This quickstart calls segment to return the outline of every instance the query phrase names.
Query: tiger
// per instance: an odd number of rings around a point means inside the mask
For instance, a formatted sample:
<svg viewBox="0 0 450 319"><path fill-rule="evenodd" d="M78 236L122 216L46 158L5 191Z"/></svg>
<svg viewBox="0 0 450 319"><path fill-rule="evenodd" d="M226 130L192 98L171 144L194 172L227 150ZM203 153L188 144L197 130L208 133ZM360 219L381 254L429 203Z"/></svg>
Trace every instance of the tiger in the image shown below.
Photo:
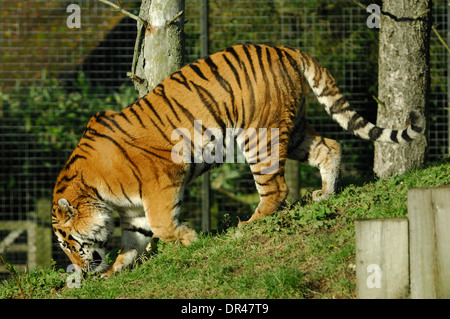
<svg viewBox="0 0 450 319"><path fill-rule="evenodd" d="M153 238L166 242L177 241L186 246L197 240L197 232L178 220L185 186L196 177L221 164L217 157L224 156L232 140L236 141L250 167L260 200L254 212L247 221L239 221L239 227L275 213L287 198L288 190L284 176L286 159L297 160L318 168L322 179L322 188L313 192L312 196L315 201L326 199L336 191L341 161L341 147L338 142L321 136L309 123L306 117L305 99L311 90L325 110L342 128L365 140L405 144L423 135L423 116L418 110L411 111L405 129L397 130L378 127L365 119L354 110L341 92L329 71L308 54L291 47L248 44L243 44L230 47L186 65L166 78L150 92L119 112L101 110L90 119L76 147L59 174L53 191L52 212L52 227L58 241L72 263L78 266L84 271L97 271L108 277L128 267L146 250ZM112 267L107 265L105 247L113 232L113 211L118 212L121 220L122 248ZM200 156L209 150L215 161L207 161ZM211 146L222 144L223 150L211 150ZM195 135L202 137L194 142Z"/></svg>

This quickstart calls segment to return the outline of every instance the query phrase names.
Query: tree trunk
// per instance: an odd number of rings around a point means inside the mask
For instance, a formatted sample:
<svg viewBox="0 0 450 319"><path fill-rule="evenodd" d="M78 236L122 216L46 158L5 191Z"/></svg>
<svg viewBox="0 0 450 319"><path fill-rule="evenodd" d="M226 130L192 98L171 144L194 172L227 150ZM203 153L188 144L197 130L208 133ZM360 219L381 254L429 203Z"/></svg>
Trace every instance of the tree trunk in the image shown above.
<svg viewBox="0 0 450 319"><path fill-rule="evenodd" d="M148 22L148 24L145 29L145 33L141 38L137 40L136 50L138 50L138 56L135 74L132 78L141 97L150 91L165 78L177 70L183 65L184 43L184 18L185 0L142 0L139 17ZM143 29L142 23L138 21L138 31Z"/></svg>
<svg viewBox="0 0 450 319"><path fill-rule="evenodd" d="M431 17L431 0L384 0L381 14L379 56L379 89L378 98L384 105L379 104L378 112L377 125L383 127L397 129L402 129L408 121L408 113L415 108L425 114L429 94L430 76L429 65ZM426 141L425 137L404 146L393 144L375 143L374 171L379 177L384 178L394 175L403 173L424 163Z"/></svg>

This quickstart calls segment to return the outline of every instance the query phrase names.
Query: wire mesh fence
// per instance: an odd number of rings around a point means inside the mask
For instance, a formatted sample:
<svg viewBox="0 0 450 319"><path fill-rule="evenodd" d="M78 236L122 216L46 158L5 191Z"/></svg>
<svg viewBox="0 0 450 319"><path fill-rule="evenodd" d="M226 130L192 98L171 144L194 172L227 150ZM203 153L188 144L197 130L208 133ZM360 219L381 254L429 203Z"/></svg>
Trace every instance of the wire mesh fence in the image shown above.
<svg viewBox="0 0 450 319"><path fill-rule="evenodd" d="M0 0L0 219L0 251L13 264L33 265L51 263L32 260L29 252L41 249L31 242L48 235L50 215L49 205L54 182L57 175L75 146L90 117L98 111L109 109L120 110L136 100L138 96L126 74L131 68L136 31L135 21L124 16L98 1L17 0L13 1ZM377 105L372 96L377 92L378 29L369 29L366 23L368 13L351 1L273 0L254 1L242 0L209 0L208 37L210 53L238 43L257 43L286 45L298 48L312 55L332 73L347 98L357 111L371 121L375 121ZM212 190L211 207L213 229L221 229L234 223L234 216L250 215L258 200L251 174L246 164L227 164L212 172L210 177ZM428 120L428 160L435 160L449 151L448 71L449 55L433 32L431 38L431 90ZM314 98L309 98L308 117L315 128L321 133L340 142L343 146L343 174L364 174L371 171L373 160L372 144L358 139L343 130L326 115ZM201 0L190 0L186 2L185 47L186 64L201 57ZM186 190L183 212L184 218L195 227L200 228L201 202L201 180L197 180ZM435 1L433 8L433 25L444 38L448 37L449 6L445 1ZM303 166L300 173L303 188L316 186L319 182L317 171ZM67 9L72 2L80 7L80 28L68 28L68 19L72 12ZM121 6L138 15L140 0L120 0ZM51 257L59 263L67 263L59 248L51 241ZM362 1L366 5L378 1Z"/></svg>

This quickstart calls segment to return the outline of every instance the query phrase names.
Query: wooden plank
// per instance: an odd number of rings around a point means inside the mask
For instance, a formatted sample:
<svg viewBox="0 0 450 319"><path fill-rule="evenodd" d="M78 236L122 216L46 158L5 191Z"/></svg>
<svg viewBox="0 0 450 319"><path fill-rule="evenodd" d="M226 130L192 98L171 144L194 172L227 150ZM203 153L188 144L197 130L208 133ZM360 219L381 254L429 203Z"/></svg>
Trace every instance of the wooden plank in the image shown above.
<svg viewBox="0 0 450 319"><path fill-rule="evenodd" d="M21 229L26 230L28 226L28 221L0 221L0 230L12 230Z"/></svg>
<svg viewBox="0 0 450 319"><path fill-rule="evenodd" d="M450 186L435 188L413 188L408 191L408 212L410 224L410 236L411 294L411 298L433 298L450 298Z"/></svg>
<svg viewBox="0 0 450 319"><path fill-rule="evenodd" d="M356 220L355 224L356 238L356 262L357 294L358 298L365 299L397 299L409 297L409 265L408 242L408 218L393 218L391 219L374 219Z"/></svg>
<svg viewBox="0 0 450 319"><path fill-rule="evenodd" d="M300 167L301 163L297 161L288 159L287 158L285 166L285 180L289 190L288 201L295 202L301 199L300 188L301 190L300 171Z"/></svg>
<svg viewBox="0 0 450 319"><path fill-rule="evenodd" d="M30 220L28 224L27 234L28 236L28 267L31 269L40 266L50 266L52 258L52 240L51 219L51 201L48 199L38 199L36 205L36 212L30 212Z"/></svg>
<svg viewBox="0 0 450 319"><path fill-rule="evenodd" d="M14 241L22 234L24 230L22 229L17 229L12 231L7 235L7 236L0 241L0 253L3 253L7 248L13 244L14 244Z"/></svg>
<svg viewBox="0 0 450 319"><path fill-rule="evenodd" d="M211 230L211 205L210 201L211 191L210 180L210 176L209 172L206 172L202 177L202 218L201 216L202 224L202 230L203 232L207 232Z"/></svg>

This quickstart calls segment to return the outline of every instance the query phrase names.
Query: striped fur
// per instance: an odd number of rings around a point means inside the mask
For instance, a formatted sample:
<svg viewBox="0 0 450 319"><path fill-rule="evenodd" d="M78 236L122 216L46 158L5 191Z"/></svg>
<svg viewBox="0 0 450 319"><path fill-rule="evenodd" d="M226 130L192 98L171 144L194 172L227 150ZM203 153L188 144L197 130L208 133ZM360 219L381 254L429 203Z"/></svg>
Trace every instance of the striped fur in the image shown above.
<svg viewBox="0 0 450 319"><path fill-rule="evenodd" d="M313 193L315 200L326 198L335 191L339 172L341 148L338 142L319 136L305 118L305 97L311 89L330 116L345 129L364 139L383 142L406 143L421 135L422 117L416 112L411 113L410 126L403 130L393 130L377 127L357 114L342 95L330 73L310 56L295 49L260 45L240 45L229 48L183 67L156 86L154 90L120 112L104 111L97 114L90 120L76 148L58 177L53 194L53 226L55 233L72 262L86 269L105 270L105 245L112 232L112 211L118 210L122 218L123 248L113 267L105 273L109 275L129 265L146 247L153 235L165 241L179 241L188 246L196 237L195 231L177 221L184 187L192 179L220 163L201 160L194 155L210 149L213 141L224 144L224 150L234 147L224 137L231 132L249 163L260 197L260 203L249 221L274 213L287 196L288 191L284 178L284 165L287 158L305 161L319 169L323 180L322 189ZM172 152L183 140L186 147L181 149L182 162L174 162ZM215 128L215 139L203 137L207 131ZM196 134L203 138L195 141Z"/></svg>

